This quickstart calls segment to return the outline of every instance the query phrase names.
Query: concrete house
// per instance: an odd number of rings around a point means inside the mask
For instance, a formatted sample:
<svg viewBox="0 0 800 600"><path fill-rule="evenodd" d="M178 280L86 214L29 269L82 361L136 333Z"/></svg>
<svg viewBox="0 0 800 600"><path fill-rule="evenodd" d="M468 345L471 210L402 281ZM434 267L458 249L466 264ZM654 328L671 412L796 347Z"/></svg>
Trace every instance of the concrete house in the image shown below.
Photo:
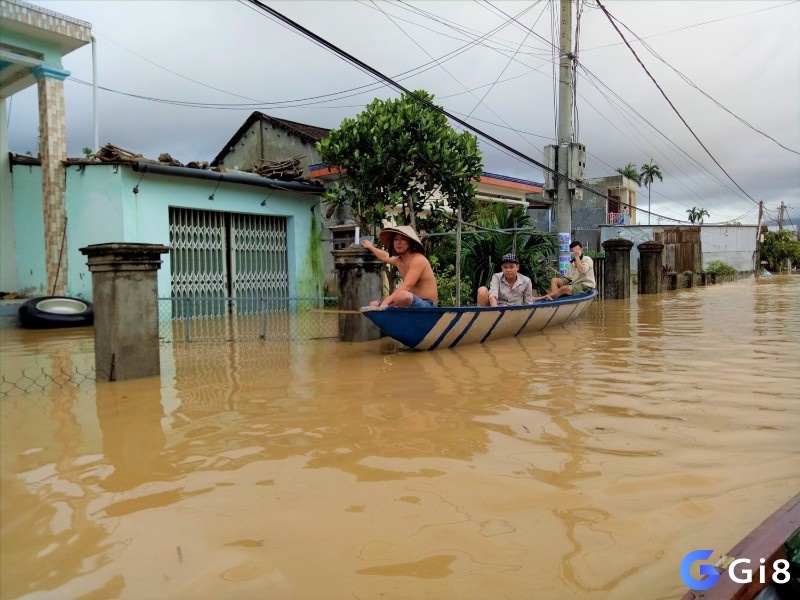
<svg viewBox="0 0 800 600"><path fill-rule="evenodd" d="M59 274L59 282L67 295L91 299L92 290L85 259L78 249L93 244L118 242L162 244L171 247L158 274L158 296L164 298L198 298L321 297L318 202L322 187L298 183L280 182L253 175L174 166L151 161L112 160L100 163L74 159L63 161L65 172L65 210L68 220L62 237L66 269ZM24 157L12 157L14 229L25 234L16 238L17 291L26 296L53 295L44 270L44 221L38 201L43 171L37 160ZM10 257L3 256L4 265Z"/></svg>
<svg viewBox="0 0 800 600"><path fill-rule="evenodd" d="M6 146L2 149L2 245L0 255L3 291L29 296L68 295L92 300L92 284L81 247L104 243L143 243L170 246L157 277L159 298L285 298L321 296L321 266L319 198L324 188L311 183L282 181L250 173L183 167L170 160L164 163L128 153L108 144L98 154L101 159L68 159L66 153L63 81L69 74L60 67L62 55L91 41L91 25L17 0L0 0L3 40L0 57L0 87L2 99L32 84L39 87L41 146L40 157L10 156ZM4 130L1 143L8 144Z"/></svg>
<svg viewBox="0 0 800 600"><path fill-rule="evenodd" d="M0 254L0 288L8 293L18 291L16 257L18 253L16 232L26 232L21 241L30 240L25 228L15 229L13 189L6 127L7 97L33 85L37 85L39 104L40 174L37 188L26 192L36 194L28 199L38 210L41 235L36 251L41 263L42 277L39 287L53 295L63 295L66 290L66 280L58 275L66 268L66 258L61 249L67 218L65 207L64 164L66 157L66 137L64 91L64 79L69 76L62 63L63 56L91 42L91 24L17 0L0 0L0 30L3 34L0 49L0 120Z"/></svg>

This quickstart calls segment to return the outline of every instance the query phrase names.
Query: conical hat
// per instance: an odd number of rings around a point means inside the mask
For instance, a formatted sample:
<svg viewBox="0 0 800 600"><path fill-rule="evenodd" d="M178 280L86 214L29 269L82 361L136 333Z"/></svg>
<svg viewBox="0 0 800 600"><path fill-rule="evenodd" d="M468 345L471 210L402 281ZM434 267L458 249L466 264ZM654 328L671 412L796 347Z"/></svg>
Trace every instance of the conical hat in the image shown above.
<svg viewBox="0 0 800 600"><path fill-rule="evenodd" d="M382 243L391 251L392 249L392 242L395 234L399 234L408 238L411 242L412 248L416 251L423 254L425 253L424 248L416 232L409 226L395 226L382 229L379 234L379 237Z"/></svg>

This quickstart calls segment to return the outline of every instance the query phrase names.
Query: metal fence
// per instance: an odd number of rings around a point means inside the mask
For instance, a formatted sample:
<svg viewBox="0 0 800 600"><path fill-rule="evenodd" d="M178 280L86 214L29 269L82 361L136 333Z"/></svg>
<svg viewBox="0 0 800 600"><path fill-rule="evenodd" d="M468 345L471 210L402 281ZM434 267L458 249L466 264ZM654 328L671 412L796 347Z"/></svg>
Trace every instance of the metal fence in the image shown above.
<svg viewBox="0 0 800 600"><path fill-rule="evenodd" d="M172 298L159 298L159 338L162 343L184 343L202 341L239 341L251 339L303 340L338 337L338 298L333 297L223 298Z"/></svg>

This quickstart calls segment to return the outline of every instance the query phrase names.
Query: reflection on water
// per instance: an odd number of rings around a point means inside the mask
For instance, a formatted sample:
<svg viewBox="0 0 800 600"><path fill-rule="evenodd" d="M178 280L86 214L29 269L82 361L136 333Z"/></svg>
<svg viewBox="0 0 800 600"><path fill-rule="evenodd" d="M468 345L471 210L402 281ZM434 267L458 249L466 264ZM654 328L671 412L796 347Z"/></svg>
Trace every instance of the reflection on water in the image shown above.
<svg viewBox="0 0 800 600"><path fill-rule="evenodd" d="M684 591L677 568L686 552L700 547L724 551L798 491L798 393L800 277L787 276L594 304L583 321L526 338L430 353L407 353L390 340L356 344L329 341L162 345L162 377L78 386L49 384L0 399L2 434L2 550L1 598L485 598L487 589L500 598L675 598ZM92 331L40 332L2 330L3 380L18 381L19 372L77 373L93 362Z"/></svg>

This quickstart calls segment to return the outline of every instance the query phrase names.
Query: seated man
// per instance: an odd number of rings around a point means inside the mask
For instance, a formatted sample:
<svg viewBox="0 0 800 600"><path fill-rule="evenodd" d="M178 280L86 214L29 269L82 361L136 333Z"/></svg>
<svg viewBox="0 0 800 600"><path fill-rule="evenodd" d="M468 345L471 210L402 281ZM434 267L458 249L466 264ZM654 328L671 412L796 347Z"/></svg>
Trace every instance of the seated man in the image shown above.
<svg viewBox="0 0 800 600"><path fill-rule="evenodd" d="M550 291L546 295L534 298L534 301L543 300L551 300L564 295L572 295L584 293L591 289L595 289L596 285L592 258L583 255L581 242L574 241L568 246L573 255L568 266L566 278L562 277L555 277L551 279Z"/></svg>
<svg viewBox="0 0 800 600"><path fill-rule="evenodd" d="M477 290L477 306L502 306L527 304L532 302L532 282L528 277L519 273L519 260L516 254L510 253L503 256L501 260L501 266L502 272L493 274L489 288L482 286Z"/></svg>
<svg viewBox="0 0 800 600"><path fill-rule="evenodd" d="M362 247L368 249L380 260L397 268L403 281L394 292L381 302L373 301L370 305L384 307L392 306L401 307L435 307L438 300L438 287L432 268L424 253L424 249L415 231L409 226L385 227L379 234L380 241L392 252L387 252L374 246L370 240L362 240Z"/></svg>

